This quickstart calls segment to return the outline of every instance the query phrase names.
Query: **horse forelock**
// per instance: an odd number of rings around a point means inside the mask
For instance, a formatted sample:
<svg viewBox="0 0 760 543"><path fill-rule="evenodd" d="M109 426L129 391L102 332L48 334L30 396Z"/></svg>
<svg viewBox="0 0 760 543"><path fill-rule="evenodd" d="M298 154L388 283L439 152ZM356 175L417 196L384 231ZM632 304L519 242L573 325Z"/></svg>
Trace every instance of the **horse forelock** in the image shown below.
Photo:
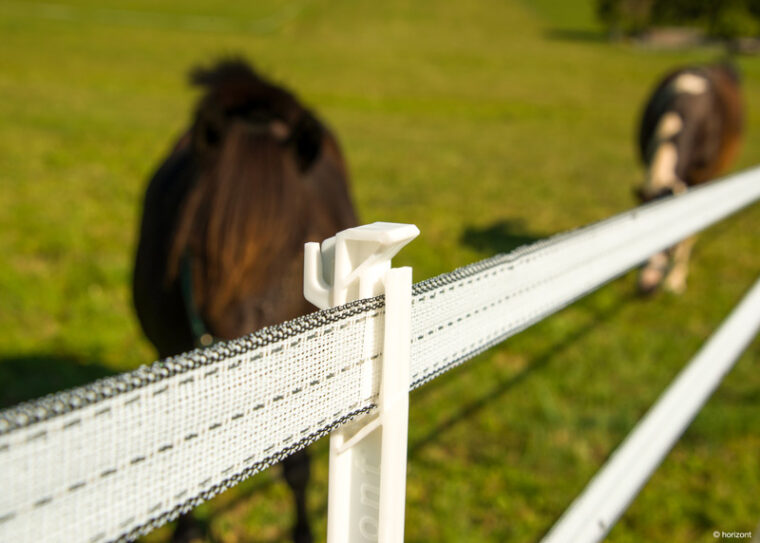
<svg viewBox="0 0 760 543"><path fill-rule="evenodd" d="M243 62L231 61L193 73L193 81L205 89L196 108L189 150L197 167L196 181L184 196L176 225L167 268L167 281L174 281L189 262L192 269L193 297L199 313L211 333L220 337L236 337L264 325L294 317L308 309L299 291L292 286L302 281L302 246L305 241L323 239L342 229L355 225L355 217L348 192L347 173L337 142L327 128L287 90L265 81ZM253 323L249 317L252 312L267 313ZM286 307L282 310L261 310L265 306ZM229 317L240 312L249 313L248 317Z"/></svg>
<svg viewBox="0 0 760 543"><path fill-rule="evenodd" d="M195 185L186 198L180 217L170 259L170 272L176 276L183 258L191 258L195 299L211 330L220 335L214 324L226 309L246 298L270 288L300 250L308 213L301 183L301 174L294 156L269 133L250 129L245 123L237 122L232 125L216 161L204 166Z"/></svg>
<svg viewBox="0 0 760 543"><path fill-rule="evenodd" d="M194 146L201 160L215 160L218 151L232 123L244 120L252 129L268 131L284 144L290 145L297 156L299 167L304 171L310 167L320 154L326 130L322 123L287 90L263 79L242 61L232 60L222 62L210 69L196 69L192 77L194 82L205 87L206 91L198 103L192 130Z"/></svg>
<svg viewBox="0 0 760 543"><path fill-rule="evenodd" d="M264 79L242 60L236 59L227 59L210 68L197 68L191 72L190 78L192 83L204 89L204 95L200 101L196 113L196 117L212 112L229 118L244 117L253 114L279 118L289 123L293 123L306 112L295 96L287 90Z"/></svg>

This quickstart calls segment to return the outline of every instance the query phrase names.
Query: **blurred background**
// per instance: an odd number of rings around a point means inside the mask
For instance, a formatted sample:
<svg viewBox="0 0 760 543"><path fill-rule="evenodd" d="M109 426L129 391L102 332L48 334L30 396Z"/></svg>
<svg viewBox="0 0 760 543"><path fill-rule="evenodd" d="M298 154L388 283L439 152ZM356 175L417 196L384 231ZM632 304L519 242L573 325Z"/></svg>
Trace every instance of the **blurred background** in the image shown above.
<svg viewBox="0 0 760 543"><path fill-rule="evenodd" d="M131 0L114 5L92 0L0 1L0 408L153 361L156 355L141 334L131 306L130 281L142 195L148 179L188 123L197 93L186 84L188 70L226 55L243 55L264 73L292 89L333 127L345 148L361 221L415 222L423 234L397 258L398 265L413 265L417 281L567 229L602 219L635 205L630 190L644 178L633 143L641 109L657 79L675 66L717 60L731 49L742 72L748 114L745 140L737 168L760 164L760 57L753 56L760 27L760 3L753 0L714 2L638 0L482 0L462 2L274 1L209 3L197 1ZM686 294L634 298L635 274L629 274L546 321L416 391L411 398L406 541L535 541L542 536L659 394L738 301L760 272L760 209L757 205L709 229L697 242ZM714 541L712 531L756 531L760 519L759 342L755 341L609 536L609 541ZM274 467L200 507L198 515L206 521L210 542L283 541L288 536L292 511L289 493ZM327 457L325 439L315 447L314 483L309 492L309 505L319 538L325 533ZM166 526L146 539L164 542L171 531Z"/></svg>

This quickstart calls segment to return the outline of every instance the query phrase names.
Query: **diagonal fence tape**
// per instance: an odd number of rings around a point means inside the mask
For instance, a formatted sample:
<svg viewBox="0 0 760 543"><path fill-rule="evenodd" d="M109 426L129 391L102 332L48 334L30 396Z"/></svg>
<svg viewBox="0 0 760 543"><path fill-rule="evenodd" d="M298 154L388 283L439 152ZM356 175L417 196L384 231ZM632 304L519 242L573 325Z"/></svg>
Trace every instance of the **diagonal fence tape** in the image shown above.
<svg viewBox="0 0 760 543"><path fill-rule="evenodd" d="M561 234L547 239L431 279L415 285L412 318L412 389L555 312L642 262L655 253L760 199L760 167L717 182L694 189L682 196L658 201L577 230Z"/></svg>
<svg viewBox="0 0 760 543"><path fill-rule="evenodd" d="M589 543L601 541L607 534L654 472L752 340L760 328L760 279L754 285L690 362L686 365L620 445L543 539L541 543Z"/></svg>
<svg viewBox="0 0 760 543"><path fill-rule="evenodd" d="M134 539L318 439L351 418L372 409L377 396L384 316L382 296L308 315L202 351L196 351L0 412L0 540L96 542ZM760 167L693 190L686 194L638 208L584 228L569 232L416 284L413 291L411 388L415 388L549 315L645 260L648 256L760 199Z"/></svg>
<svg viewBox="0 0 760 543"><path fill-rule="evenodd" d="M371 406L377 385L376 361L382 341L382 300L373 301L301 319L241 340L160 362L153 366L20 407L2 417L16 426L0 439L0 512L0 541L104 541L133 538L278 461Z"/></svg>

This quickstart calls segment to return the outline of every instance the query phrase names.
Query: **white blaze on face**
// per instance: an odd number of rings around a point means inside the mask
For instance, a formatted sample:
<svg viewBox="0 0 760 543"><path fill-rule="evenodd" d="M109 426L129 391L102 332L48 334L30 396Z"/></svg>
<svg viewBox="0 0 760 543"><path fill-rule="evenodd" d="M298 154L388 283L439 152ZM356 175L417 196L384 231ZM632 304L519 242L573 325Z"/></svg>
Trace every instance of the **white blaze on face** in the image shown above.
<svg viewBox="0 0 760 543"><path fill-rule="evenodd" d="M650 173L646 192L657 193L663 189L671 187L679 180L676 174L676 169L678 162L678 157L675 145L671 141L660 145L656 152L650 167Z"/></svg>
<svg viewBox="0 0 760 543"><path fill-rule="evenodd" d="M655 138L658 143L657 148L649 167L649 175L644 189L645 193L656 194L667 188L682 184L676 173L676 169L678 162L678 154L675 144L670 139L681 131L683 127L683 120L676 112L668 112L660 119L655 134Z"/></svg>
<svg viewBox="0 0 760 543"><path fill-rule="evenodd" d="M675 193L683 192L686 188L686 184L677 176L678 154L677 148L672 139L683 130L684 120L678 113L671 111L663 115L659 121L654 134L656 150L649 166L648 178L643 189L644 194L655 195L670 187ZM709 81L703 76L691 73L684 73L675 78L669 85L670 91L677 95L682 94L695 96L706 93L709 88Z"/></svg>
<svg viewBox="0 0 760 543"><path fill-rule="evenodd" d="M656 130L656 137L658 141L663 141L671 138L680 132L683 127L683 119L676 113L671 111L667 113L661 118Z"/></svg>

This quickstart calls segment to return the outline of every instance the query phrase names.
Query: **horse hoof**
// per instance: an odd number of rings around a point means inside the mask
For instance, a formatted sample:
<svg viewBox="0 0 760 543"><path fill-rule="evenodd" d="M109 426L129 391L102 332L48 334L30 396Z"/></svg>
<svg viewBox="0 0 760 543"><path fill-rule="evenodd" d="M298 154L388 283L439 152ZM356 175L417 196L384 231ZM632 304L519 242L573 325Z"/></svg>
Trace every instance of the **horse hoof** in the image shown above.
<svg viewBox="0 0 760 543"><path fill-rule="evenodd" d="M636 287L637 293L640 297L645 298L651 297L656 294L659 289L661 285L661 282L650 282L639 280Z"/></svg>
<svg viewBox="0 0 760 543"><path fill-rule="evenodd" d="M637 283L637 289L640 296L651 296L656 292L662 283L665 277L664 270L654 266L647 266L640 270Z"/></svg>
<svg viewBox="0 0 760 543"><path fill-rule="evenodd" d="M681 295L685 293L686 289L686 283L670 282L666 281L664 286L665 290L673 294L677 295Z"/></svg>

